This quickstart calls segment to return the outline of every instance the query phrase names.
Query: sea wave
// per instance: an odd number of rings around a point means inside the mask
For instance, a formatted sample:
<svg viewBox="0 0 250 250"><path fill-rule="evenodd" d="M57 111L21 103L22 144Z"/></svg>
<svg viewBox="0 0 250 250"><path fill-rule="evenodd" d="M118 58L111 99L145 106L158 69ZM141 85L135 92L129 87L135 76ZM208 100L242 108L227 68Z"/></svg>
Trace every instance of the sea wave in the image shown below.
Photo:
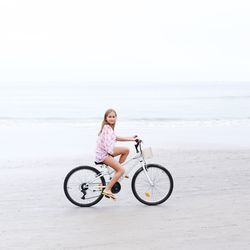
<svg viewBox="0 0 250 250"><path fill-rule="evenodd" d="M131 123L152 124L174 124L172 123L179 124L201 124L201 123L205 124L218 123L216 124L223 123L235 123L233 124L241 123L250 124L250 117L240 119L232 118L210 118L212 119L202 118L189 119L183 118L174 118L176 119L161 117L155 117L153 118L123 118L118 120L119 123L127 124ZM79 124L83 125L100 124L102 120L102 117L86 118L71 118L61 117L57 118L51 117L41 118L39 117L35 118L17 117L19 118L11 117L0 117L0 125L9 124L33 123L36 124L70 124L74 125Z"/></svg>

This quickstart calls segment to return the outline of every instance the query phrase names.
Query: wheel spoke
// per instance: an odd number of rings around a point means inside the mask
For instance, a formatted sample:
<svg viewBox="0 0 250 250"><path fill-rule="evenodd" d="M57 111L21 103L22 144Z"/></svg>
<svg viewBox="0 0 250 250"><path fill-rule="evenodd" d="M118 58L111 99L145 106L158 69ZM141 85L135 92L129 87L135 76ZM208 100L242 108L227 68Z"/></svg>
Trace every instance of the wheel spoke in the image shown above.
<svg viewBox="0 0 250 250"><path fill-rule="evenodd" d="M103 177L97 177L100 172L94 168L85 166L87 167L82 166L84 167L79 167L75 169L74 169L66 176L64 184L64 190L67 198L74 204L78 206L90 206L96 203L101 199L102 199L102 188L99 188L98 185L103 186L101 187L105 186L105 181Z"/></svg>
<svg viewBox="0 0 250 250"><path fill-rule="evenodd" d="M137 174L134 180L134 186L133 191L136 197L137 198L141 201L146 204L158 204L163 202L168 198L172 191L172 184L169 175L165 169L156 165L150 164L152 165L147 167L147 173L149 177L153 183L151 186L143 169Z"/></svg>

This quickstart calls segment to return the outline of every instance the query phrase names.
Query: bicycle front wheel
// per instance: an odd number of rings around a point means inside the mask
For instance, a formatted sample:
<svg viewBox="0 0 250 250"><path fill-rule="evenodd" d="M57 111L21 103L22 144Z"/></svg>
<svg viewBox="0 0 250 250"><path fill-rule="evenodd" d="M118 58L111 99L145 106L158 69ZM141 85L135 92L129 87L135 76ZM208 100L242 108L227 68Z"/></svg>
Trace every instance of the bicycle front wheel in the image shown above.
<svg viewBox="0 0 250 250"><path fill-rule="evenodd" d="M170 173L167 169L160 165L154 164L150 164L146 166L146 174L143 168L140 168L134 175L131 183L134 196L141 202L147 205L157 205L162 203L166 201L170 196L173 190L173 186L174 184L173 179ZM151 184L149 183L148 176L153 183Z"/></svg>
<svg viewBox="0 0 250 250"><path fill-rule="evenodd" d="M94 205L100 201L103 197L102 192L106 184L104 177L99 175L102 175L98 170L92 167L88 166L80 166L71 170L66 176L64 182L64 192L69 201L73 203L74 205L82 207L89 207Z"/></svg>

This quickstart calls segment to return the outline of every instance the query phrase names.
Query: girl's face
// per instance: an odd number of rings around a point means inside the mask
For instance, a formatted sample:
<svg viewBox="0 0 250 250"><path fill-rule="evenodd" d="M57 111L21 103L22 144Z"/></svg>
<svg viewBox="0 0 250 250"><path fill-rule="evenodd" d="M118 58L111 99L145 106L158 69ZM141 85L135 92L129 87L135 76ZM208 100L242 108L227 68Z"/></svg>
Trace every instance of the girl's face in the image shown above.
<svg viewBox="0 0 250 250"><path fill-rule="evenodd" d="M114 125L116 121L116 114L113 112L111 112L107 115L106 120L110 125Z"/></svg>

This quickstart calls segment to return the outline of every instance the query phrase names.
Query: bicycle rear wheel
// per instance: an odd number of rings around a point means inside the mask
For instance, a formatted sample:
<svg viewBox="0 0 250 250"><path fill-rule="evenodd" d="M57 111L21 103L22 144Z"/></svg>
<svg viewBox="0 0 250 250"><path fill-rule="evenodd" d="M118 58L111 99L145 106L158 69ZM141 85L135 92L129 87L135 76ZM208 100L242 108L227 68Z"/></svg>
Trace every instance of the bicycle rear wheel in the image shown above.
<svg viewBox="0 0 250 250"><path fill-rule="evenodd" d="M94 205L100 201L103 197L102 192L106 183L104 177L100 177L101 173L96 169L92 167L88 166L80 166L71 170L66 176L64 182L64 192L69 201L75 205L81 207L89 207Z"/></svg>
<svg viewBox="0 0 250 250"><path fill-rule="evenodd" d="M143 168L140 168L134 175L131 183L134 196L141 202L147 205L157 205L162 203L166 201L170 196L173 190L173 186L174 184L173 179L170 173L167 169L162 166L155 164L150 164L146 166L148 176L149 176L153 183L153 185L150 184Z"/></svg>

